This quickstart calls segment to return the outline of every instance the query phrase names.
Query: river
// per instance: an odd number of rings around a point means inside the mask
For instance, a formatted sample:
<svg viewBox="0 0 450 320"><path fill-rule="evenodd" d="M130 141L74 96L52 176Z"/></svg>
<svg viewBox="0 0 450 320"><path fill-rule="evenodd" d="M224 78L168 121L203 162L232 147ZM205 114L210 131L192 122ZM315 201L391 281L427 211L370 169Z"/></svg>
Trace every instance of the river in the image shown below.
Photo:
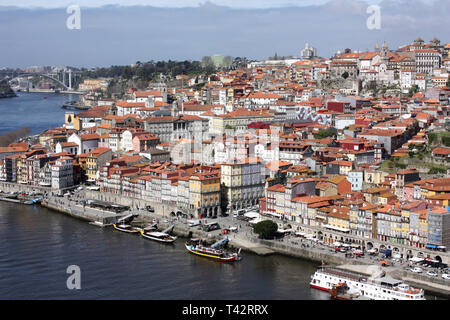
<svg viewBox="0 0 450 320"><path fill-rule="evenodd" d="M61 126L64 122L64 115L67 110L60 108L63 102L79 99L79 95L73 94L36 93L29 93L17 92L18 97L0 99L0 135L19 129L24 126L31 129L31 134L38 134L48 129Z"/></svg>
<svg viewBox="0 0 450 320"><path fill-rule="evenodd" d="M174 245L162 244L144 239L138 236L119 232L111 228L100 228L39 206L29 206L0 201L0 299L152 299L177 300L181 299L208 300L237 299L254 300L315 300L330 299L328 294L308 287L310 277L316 269L317 264L301 260L280 256L263 257L248 253L243 253L243 260L233 264L224 264L189 254L184 247L184 239L178 239ZM81 290L69 290L66 283L69 276L67 269L71 264L80 267Z"/></svg>

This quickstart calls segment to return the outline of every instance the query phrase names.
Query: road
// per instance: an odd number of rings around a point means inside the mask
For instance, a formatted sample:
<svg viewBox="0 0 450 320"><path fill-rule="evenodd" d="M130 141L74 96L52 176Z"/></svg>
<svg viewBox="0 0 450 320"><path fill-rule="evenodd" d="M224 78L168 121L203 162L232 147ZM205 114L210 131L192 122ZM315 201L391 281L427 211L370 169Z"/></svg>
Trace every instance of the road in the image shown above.
<svg viewBox="0 0 450 320"><path fill-rule="evenodd" d="M355 260L362 264L380 265L379 261L384 260L388 261L389 266L385 267L386 272L396 271L395 270L409 272L412 276L413 272L409 269L414 265L410 262L405 260L380 257L375 255L365 254L359 257L354 255L348 256L342 252L337 252L334 247L296 236L291 233L280 238L272 240L281 242L285 245L295 248L301 248L330 255L336 255L351 260ZM220 236L222 230L226 228L237 227L237 232L231 232L227 235L231 240L238 239L250 244L255 242L258 237L253 231L252 226L247 222L231 216L224 217L220 216L216 218L207 218L202 220L202 223L218 222L220 229L209 232L212 236ZM62 205L67 208L89 213L98 216L110 216L117 215L113 212L109 212L91 208L87 205L83 206L82 201L86 200L83 191L79 191L70 196L58 197L50 195L46 196L47 201ZM144 217L146 221L151 221L152 217L177 225L187 225L189 219L178 217L170 217L164 216L141 209L142 210L130 210L119 214L124 215L131 213L138 214ZM421 274L432 278L425 273L432 270L436 272L438 278L442 279L443 270L436 268L421 267L423 271ZM194 228L202 228L198 226Z"/></svg>

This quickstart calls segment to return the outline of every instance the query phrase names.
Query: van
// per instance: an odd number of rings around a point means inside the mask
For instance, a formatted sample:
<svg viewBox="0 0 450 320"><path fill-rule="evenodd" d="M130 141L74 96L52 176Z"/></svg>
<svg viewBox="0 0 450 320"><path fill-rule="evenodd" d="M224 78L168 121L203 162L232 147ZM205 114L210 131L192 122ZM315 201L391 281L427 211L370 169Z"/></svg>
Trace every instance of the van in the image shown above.
<svg viewBox="0 0 450 320"><path fill-rule="evenodd" d="M197 226L201 224L200 221L201 220L189 220L188 222L188 226L191 227Z"/></svg>
<svg viewBox="0 0 450 320"><path fill-rule="evenodd" d="M238 210L239 211L233 213L233 217L236 217L234 218L241 216L243 216L244 215L246 211L243 209L242 209Z"/></svg>
<svg viewBox="0 0 450 320"><path fill-rule="evenodd" d="M219 229L220 229L220 225L219 224L215 222L210 222L212 223L207 223L203 225L203 230L207 232L213 231Z"/></svg>

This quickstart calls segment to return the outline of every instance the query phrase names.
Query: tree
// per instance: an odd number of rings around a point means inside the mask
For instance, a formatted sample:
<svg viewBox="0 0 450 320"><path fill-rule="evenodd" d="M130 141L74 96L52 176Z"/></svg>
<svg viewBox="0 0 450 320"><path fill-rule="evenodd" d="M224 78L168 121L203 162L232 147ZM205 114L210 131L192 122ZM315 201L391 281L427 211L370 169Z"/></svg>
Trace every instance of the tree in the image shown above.
<svg viewBox="0 0 450 320"><path fill-rule="evenodd" d="M275 235L278 229L278 225L274 222L270 220L266 220L258 223L254 225L254 227L253 231L257 234L258 234L260 238L267 239L273 238Z"/></svg>
<svg viewBox="0 0 450 320"><path fill-rule="evenodd" d="M411 98L412 97L417 93L419 88L417 87L419 86L416 85L412 86L409 90L408 96Z"/></svg>
<svg viewBox="0 0 450 320"><path fill-rule="evenodd" d="M320 129L318 133L315 135L316 139L321 139L329 137L333 137L335 134L336 133L332 131L334 130L328 129Z"/></svg>
<svg viewBox="0 0 450 320"><path fill-rule="evenodd" d="M349 73L346 71L342 74L342 78L347 79L349 77Z"/></svg>

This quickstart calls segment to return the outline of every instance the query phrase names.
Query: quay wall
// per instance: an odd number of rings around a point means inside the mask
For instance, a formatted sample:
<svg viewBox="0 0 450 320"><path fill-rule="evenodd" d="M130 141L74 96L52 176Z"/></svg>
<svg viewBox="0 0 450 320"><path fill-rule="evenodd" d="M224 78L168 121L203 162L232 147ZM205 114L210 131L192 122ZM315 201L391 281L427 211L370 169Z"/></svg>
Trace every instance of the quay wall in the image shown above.
<svg viewBox="0 0 450 320"><path fill-rule="evenodd" d="M417 248L395 243L388 243L375 239L363 239L356 236L348 235L343 235L337 232L330 230L325 231L318 227L306 226L300 226L309 233L313 233L319 238L321 234L326 232L331 237L336 238L340 241L355 239L359 242L365 241L366 243L370 243L373 247L379 250L383 248L392 249L394 253L396 251L402 254L402 258L406 258L407 254L417 256L422 253L424 257L430 257L434 259L439 256L443 263L450 264L450 254L447 252L439 252L431 251L425 248ZM85 192L87 198L105 201L129 206L132 208L145 208L146 205L150 205L154 208L156 213L169 218L171 212L176 213L178 210L176 205L173 205L156 202L151 202L139 199L131 198L120 195L87 190ZM313 256L309 256L304 259L314 258L319 262L323 260L321 256L316 258ZM266 243L265 248L271 245ZM281 248L275 248L278 250L284 250Z"/></svg>
<svg viewBox="0 0 450 320"><path fill-rule="evenodd" d="M368 264L357 258L355 259L347 259L342 256L330 254L326 252L319 252L305 248L295 247L287 245L280 241L274 240L265 240L254 237L250 240L243 238L243 234L233 233L228 236L230 240L229 246L233 248L237 248L260 255L265 255L269 253L278 254L296 258L300 258L319 263L324 262L329 265L355 265ZM400 279L413 286L420 287L433 294L447 298L450 298L450 288L444 279L432 278L417 274L411 274L403 270L395 269L388 272L395 278ZM64 213L76 218L91 222L105 217L105 214L113 215L113 213L99 211L97 213L75 207L67 207L61 204L51 203L47 201L42 201L43 206L56 211ZM190 227L185 224L179 223L175 223L173 234L185 238L198 237L204 239L205 242L210 244L215 242L223 237L221 234L213 235L200 229L199 227ZM168 227L172 223L164 219L158 223L158 228L162 230ZM142 217L143 222L149 222L156 215L143 212Z"/></svg>
<svg viewBox="0 0 450 320"><path fill-rule="evenodd" d="M90 190L85 190L84 192L86 199L90 199L103 201L117 204L121 205L128 206L132 209L144 208L148 205L152 206L158 214L169 217L171 212L175 213L178 211L176 205L167 204L163 203L147 201L145 200L128 197L121 195L111 193L94 191Z"/></svg>
<svg viewBox="0 0 450 320"><path fill-rule="evenodd" d="M282 241L274 240L265 240L255 237L247 238L242 233L230 233L228 236L230 240L229 246L233 248L237 248L260 255L277 254L298 258L320 263L325 262L329 265L355 265L368 264L358 258L352 259L347 259L342 256L331 254L325 251L314 250L288 245ZM176 207L170 205L151 202L137 199L127 198L120 195L116 195L91 191L85 191L86 198L112 202L118 204L127 205L133 208L143 208L150 203L155 209L155 213L150 213L146 211L138 211L142 222L150 222L152 218L156 216L160 219L158 226L161 231L166 228L172 223L164 219L170 217L170 212L176 212ZM88 222L97 221L107 218L115 219L121 216L114 213L80 206L81 205L69 205L65 202L59 199L51 201L43 200L41 205L48 208ZM450 288L446 280L438 278L432 278L418 274L412 274L403 270L393 268L390 272L393 277L400 279L411 285L423 288L427 291L439 296L450 298ZM223 237L221 234L213 235L200 229L199 227L190 227L185 224L176 221L173 232L177 236L185 238L198 237L204 239L208 243L212 243ZM0 182L0 188L4 191L21 191L36 192L39 190L46 192L50 188L39 187Z"/></svg>
<svg viewBox="0 0 450 320"><path fill-rule="evenodd" d="M47 187L30 185L22 184L7 182L0 181L0 190L8 192L27 192L42 193L44 194L48 192L51 192L51 188Z"/></svg>

